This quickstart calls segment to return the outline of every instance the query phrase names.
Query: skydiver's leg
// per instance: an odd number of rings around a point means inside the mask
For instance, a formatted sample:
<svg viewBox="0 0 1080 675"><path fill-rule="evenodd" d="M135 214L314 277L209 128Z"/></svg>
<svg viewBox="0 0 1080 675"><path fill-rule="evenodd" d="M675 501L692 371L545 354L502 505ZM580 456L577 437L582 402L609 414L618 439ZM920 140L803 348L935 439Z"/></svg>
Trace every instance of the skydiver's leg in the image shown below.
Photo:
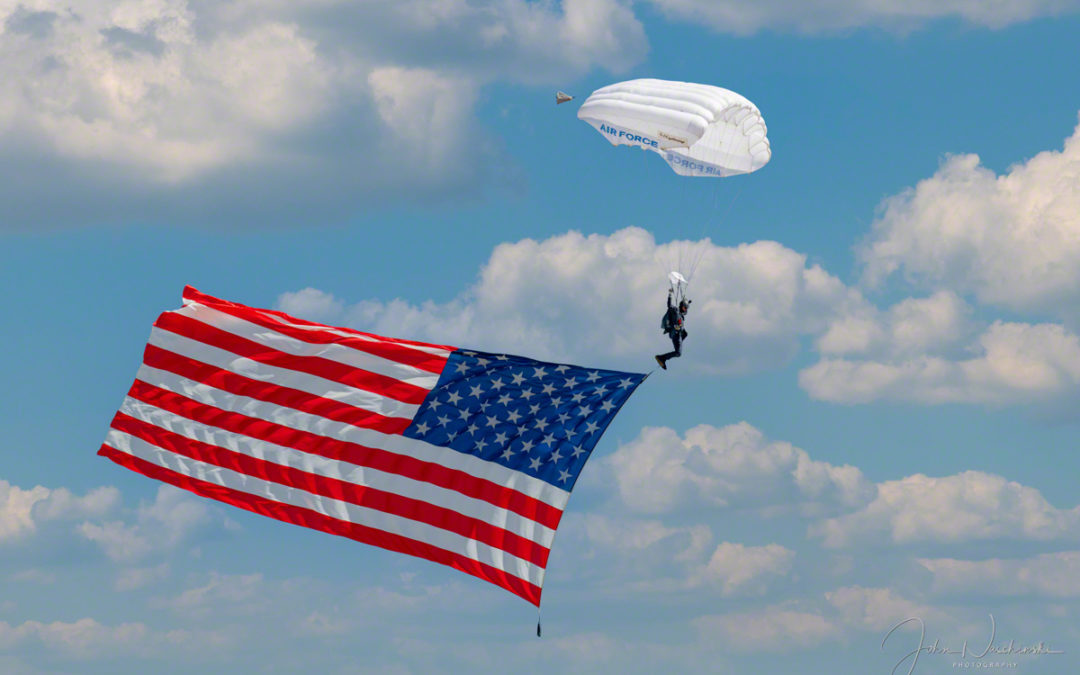
<svg viewBox="0 0 1080 675"><path fill-rule="evenodd" d="M676 332L672 334L672 344L675 348L675 349L669 359L675 359L675 357L683 355L683 335L676 330Z"/></svg>
<svg viewBox="0 0 1080 675"><path fill-rule="evenodd" d="M675 350L656 357L661 366L666 369L666 361L672 358L681 357L681 346L682 338L680 333L676 332L671 334L671 339Z"/></svg>

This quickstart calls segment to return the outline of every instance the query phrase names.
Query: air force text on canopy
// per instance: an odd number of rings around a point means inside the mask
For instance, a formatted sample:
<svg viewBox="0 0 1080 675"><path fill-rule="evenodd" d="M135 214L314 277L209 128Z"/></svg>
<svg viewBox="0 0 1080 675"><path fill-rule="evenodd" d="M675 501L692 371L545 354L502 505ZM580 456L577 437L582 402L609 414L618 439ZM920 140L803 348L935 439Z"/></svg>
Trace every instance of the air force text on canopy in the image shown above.
<svg viewBox="0 0 1080 675"><path fill-rule="evenodd" d="M636 142L649 147L655 148L659 147L657 141L644 136L609 126L605 124L601 124L600 131L621 138L625 138L629 141Z"/></svg>

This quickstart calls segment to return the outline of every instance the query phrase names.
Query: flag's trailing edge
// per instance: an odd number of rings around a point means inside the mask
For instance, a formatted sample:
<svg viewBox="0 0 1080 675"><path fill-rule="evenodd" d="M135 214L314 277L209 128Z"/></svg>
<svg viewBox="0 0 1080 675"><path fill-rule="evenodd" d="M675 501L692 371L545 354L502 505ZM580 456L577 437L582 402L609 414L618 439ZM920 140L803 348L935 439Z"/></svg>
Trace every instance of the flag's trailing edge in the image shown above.
<svg viewBox="0 0 1080 675"><path fill-rule="evenodd" d="M153 326L140 369L98 453L136 472L259 514L444 564L496 584L538 605L550 547L570 493L588 457L616 413L646 375L588 368L393 338L296 319L278 311L253 308L211 297L187 286L181 309L163 312Z"/></svg>

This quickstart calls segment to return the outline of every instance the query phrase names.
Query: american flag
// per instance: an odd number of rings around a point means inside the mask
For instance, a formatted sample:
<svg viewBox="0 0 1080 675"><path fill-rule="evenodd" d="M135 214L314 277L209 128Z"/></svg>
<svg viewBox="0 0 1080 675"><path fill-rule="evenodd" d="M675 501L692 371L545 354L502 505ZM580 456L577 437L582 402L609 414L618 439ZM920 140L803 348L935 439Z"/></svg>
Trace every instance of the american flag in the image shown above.
<svg viewBox="0 0 1080 675"><path fill-rule="evenodd" d="M551 544L573 486L601 435L645 375L581 367L392 338L300 320L274 310L257 309L211 297L187 286L181 309L164 312L155 323L136 379L114 419L99 454L136 472L256 513L448 565L502 587L538 606Z"/></svg>

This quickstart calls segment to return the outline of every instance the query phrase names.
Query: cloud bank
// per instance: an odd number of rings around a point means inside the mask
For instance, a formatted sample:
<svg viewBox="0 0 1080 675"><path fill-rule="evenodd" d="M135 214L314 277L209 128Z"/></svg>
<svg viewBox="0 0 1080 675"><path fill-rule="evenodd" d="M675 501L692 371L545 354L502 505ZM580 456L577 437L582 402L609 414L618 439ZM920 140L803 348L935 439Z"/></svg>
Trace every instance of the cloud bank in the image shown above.
<svg viewBox="0 0 1080 675"><path fill-rule="evenodd" d="M299 316L344 321L351 326L383 334L558 360L574 360L641 368L641 363L652 363L652 355L670 349L670 343L658 327L665 305L669 262L688 252L700 257L693 279L690 332L681 366L696 372L741 373L783 365L799 351L801 336L823 331L831 318L855 311L866 302L854 291L795 251L768 240L731 247L714 246L709 240L658 244L650 233L635 226L606 235L571 232L541 241L529 239L498 245L482 270L478 282L449 303L366 300L351 305L314 288L280 295L276 307Z"/></svg>
<svg viewBox="0 0 1080 675"><path fill-rule="evenodd" d="M30 228L111 221L232 222L234 226L289 222L291 218L340 219L361 204L391 203L407 194L410 201L431 201L472 194L497 181L509 161L473 119L479 89L494 82L547 84L597 67L620 70L639 62L648 48L643 28L630 9L615 0L568 0L558 5L511 0L482 4L424 0L351 3L342 1L272 2L177 0L89 0L73 7L58 0L0 3L0 149L14 179L0 184L0 220L5 227Z"/></svg>
<svg viewBox="0 0 1080 675"><path fill-rule="evenodd" d="M654 5L671 18L705 25L719 32L745 35L764 30L792 31L802 33L832 32L863 27L874 27L904 31L911 30L936 19L957 18L973 25L995 29L1040 17L1053 16L1078 10L1079 4L1065 0L1024 0L1002 3L960 0L892 2L888 0L766 0L754 2L743 0L650 0Z"/></svg>
<svg viewBox="0 0 1080 675"><path fill-rule="evenodd" d="M885 202L884 214L874 223L871 236L858 253L867 283L876 284L897 273L916 286L938 288L975 296L982 303L1024 312L1041 311L1056 315L1075 307L1080 299L1080 171L1080 125L1058 151L1045 151L999 175L981 165L977 154L950 156L933 176Z"/></svg>

